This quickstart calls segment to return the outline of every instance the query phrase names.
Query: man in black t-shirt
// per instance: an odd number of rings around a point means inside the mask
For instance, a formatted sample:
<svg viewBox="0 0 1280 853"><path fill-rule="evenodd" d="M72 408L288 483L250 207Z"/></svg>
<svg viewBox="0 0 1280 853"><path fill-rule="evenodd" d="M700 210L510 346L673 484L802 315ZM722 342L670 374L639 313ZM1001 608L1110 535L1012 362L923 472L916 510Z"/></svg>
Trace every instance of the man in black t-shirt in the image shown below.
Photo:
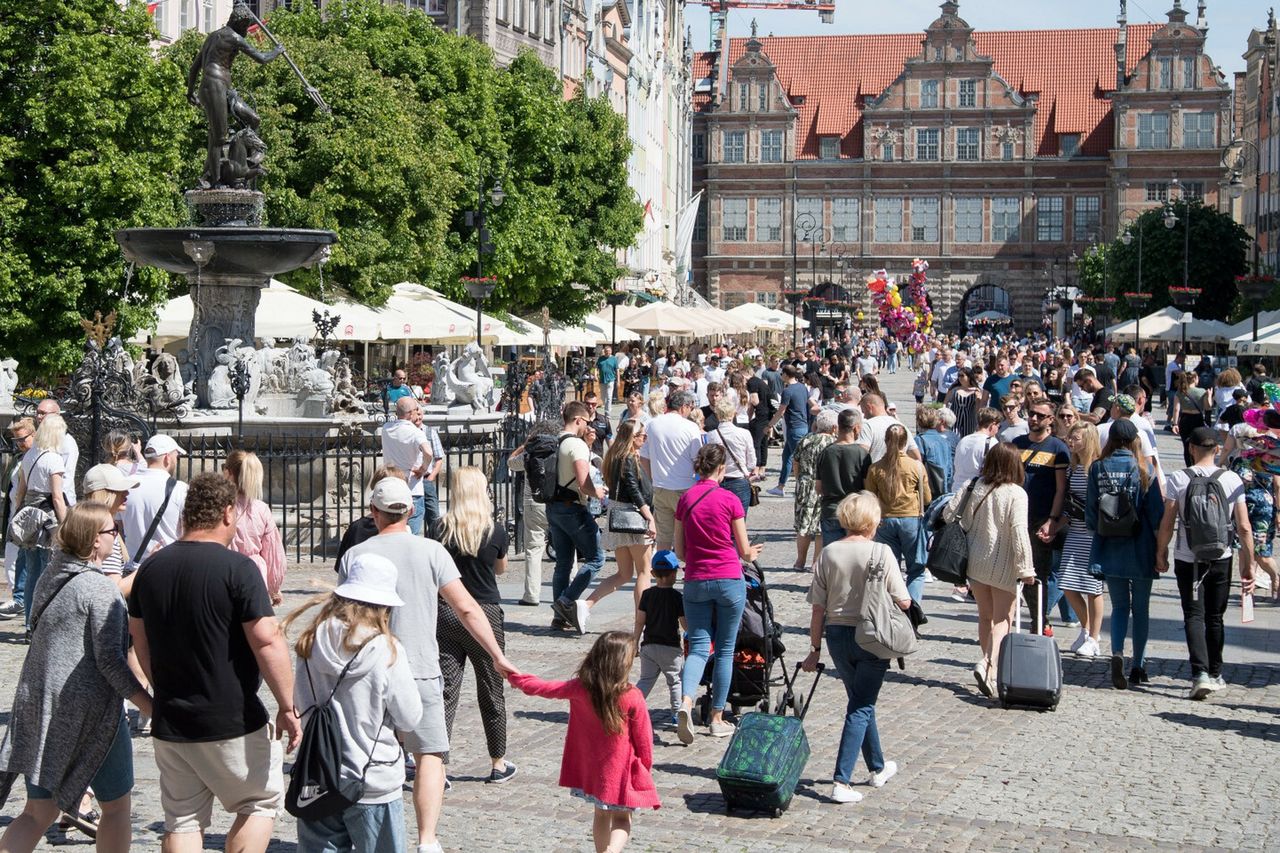
<svg viewBox="0 0 1280 853"><path fill-rule="evenodd" d="M142 562L129 599L130 632L141 668L149 677L154 691L153 736L165 830L165 850L188 846L172 836L204 832L210 821L213 798L235 809L238 816L226 838L227 849L266 849L284 793L281 749L268 724L270 715L256 694L264 678L279 707L275 725L293 751L301 736L301 724L293 705L293 680L288 647L276 621L262 575L251 559L228 549L236 529L236 487L220 475L205 473L191 480L182 515L184 536Z"/></svg>
<svg viewBox="0 0 1280 853"><path fill-rule="evenodd" d="M754 376L747 382L750 416L748 426L754 442L757 465L754 473L758 476L763 477L767 463L769 423L776 411L773 403L774 390L765 370L761 376Z"/></svg>
<svg viewBox="0 0 1280 853"><path fill-rule="evenodd" d="M1047 587L1040 598L1042 610L1035 612L1036 591L1030 587L1024 587L1024 595L1033 614L1033 633L1045 632L1047 608L1052 604L1048 587L1055 549L1062 547L1057 537L1066 530L1067 523L1064 512L1068 483L1070 452L1066 444L1052 434L1054 407L1046 398L1029 405L1027 413L1028 433L1014 438L1011 443L1020 452L1025 472L1024 488L1027 494L1029 529L1033 564L1038 580Z"/></svg>
<svg viewBox="0 0 1280 853"><path fill-rule="evenodd" d="M1096 424L1104 423L1110 419L1110 413L1115 394L1110 388L1103 385L1093 367L1081 367L1075 375L1075 382L1082 390L1092 395L1089 411L1083 414L1082 418Z"/></svg>

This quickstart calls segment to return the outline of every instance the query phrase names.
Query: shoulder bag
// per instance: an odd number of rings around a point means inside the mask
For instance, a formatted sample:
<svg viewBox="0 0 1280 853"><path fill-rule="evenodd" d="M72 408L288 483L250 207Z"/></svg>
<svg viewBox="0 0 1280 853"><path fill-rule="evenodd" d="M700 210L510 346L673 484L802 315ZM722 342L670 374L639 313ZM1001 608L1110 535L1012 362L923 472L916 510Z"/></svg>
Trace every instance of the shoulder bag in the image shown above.
<svg viewBox="0 0 1280 853"><path fill-rule="evenodd" d="M971 480L960 500L955 513L948 521L943 513L943 525L934 535L928 551L926 566L935 577L955 585L967 584L967 572L969 557L969 542L962 521L978 479ZM978 507L990 496L990 490L979 502Z"/></svg>
<svg viewBox="0 0 1280 853"><path fill-rule="evenodd" d="M57 525L56 515L52 510L51 496L46 495L41 501L26 504L15 511L7 527L6 533L9 541L18 547L27 549L39 547L47 547L50 535ZM38 454L32 465L32 471L43 457L50 452L46 450ZM18 462L23 483L29 480L29 474ZM27 497L37 494L43 493L28 492Z"/></svg>
<svg viewBox="0 0 1280 853"><path fill-rule="evenodd" d="M918 648L919 640L909 617L890 596L887 586L887 570L885 565L884 550L888 546L881 546L878 560L868 568L858 624L855 629L855 639L861 648L881 659L890 660L914 653Z"/></svg>
<svg viewBox="0 0 1280 853"><path fill-rule="evenodd" d="M640 512L638 506L630 502L613 499L610 503L607 515L607 528L609 532L627 534L644 534L648 532L648 522Z"/></svg>
<svg viewBox="0 0 1280 853"><path fill-rule="evenodd" d="M176 478L170 477L166 482L164 498L158 510L145 533L142 541L134 553L132 559L135 563L140 562L157 529L170 502L171 496L177 482Z"/></svg>
<svg viewBox="0 0 1280 853"><path fill-rule="evenodd" d="M730 457L738 467L740 471L744 471L744 477L749 480L750 474L729 445L718 426L717 425L716 432ZM750 483L750 491L749 506L753 507L759 505L760 499L760 487L756 484Z"/></svg>

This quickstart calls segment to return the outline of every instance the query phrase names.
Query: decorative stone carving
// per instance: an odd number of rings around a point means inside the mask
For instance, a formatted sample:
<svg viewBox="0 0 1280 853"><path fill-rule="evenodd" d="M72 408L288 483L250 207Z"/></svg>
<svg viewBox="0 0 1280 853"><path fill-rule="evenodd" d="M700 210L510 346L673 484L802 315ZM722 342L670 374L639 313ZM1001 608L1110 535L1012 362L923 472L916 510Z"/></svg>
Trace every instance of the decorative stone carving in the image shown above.
<svg viewBox="0 0 1280 853"><path fill-rule="evenodd" d="M232 363L236 360L236 351L242 342L239 338L225 339L224 344L218 348L215 354L216 364L207 382L208 405L213 409L231 409L237 407L237 399L232 387L230 371Z"/></svg>
<svg viewBox="0 0 1280 853"><path fill-rule="evenodd" d="M335 392L330 410L336 414L345 414L362 416L367 413L354 382L350 359L343 355L337 360L334 370Z"/></svg>
<svg viewBox="0 0 1280 853"><path fill-rule="evenodd" d="M450 371L450 365L446 355L443 351L437 353L433 360L434 380L431 387L431 394L429 402L436 405L445 405L451 402L452 396L447 377Z"/></svg>
<svg viewBox="0 0 1280 853"><path fill-rule="evenodd" d="M175 417L182 419L189 417L195 404L195 396L183 382L179 362L171 353L160 352L152 363L149 371L143 374L137 384L138 396L144 410L158 412L172 412Z"/></svg>
<svg viewBox="0 0 1280 853"><path fill-rule="evenodd" d="M16 370L18 363L15 359L6 358L0 361L0 407L9 407L13 405L15 392L19 382Z"/></svg>
<svg viewBox="0 0 1280 853"><path fill-rule="evenodd" d="M475 411L489 411L493 405L494 382L491 376L487 362L480 347L473 342L466 346L462 355L449 364L445 376L452 398L451 406L470 406Z"/></svg>

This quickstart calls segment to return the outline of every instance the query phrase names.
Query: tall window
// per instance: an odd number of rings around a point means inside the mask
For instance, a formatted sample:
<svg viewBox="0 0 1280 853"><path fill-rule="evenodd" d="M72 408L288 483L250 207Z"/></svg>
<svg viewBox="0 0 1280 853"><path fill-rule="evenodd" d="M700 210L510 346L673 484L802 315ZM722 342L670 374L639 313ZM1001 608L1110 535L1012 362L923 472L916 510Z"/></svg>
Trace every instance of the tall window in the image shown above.
<svg viewBox="0 0 1280 853"><path fill-rule="evenodd" d="M1059 196L1040 197L1037 203L1037 240L1041 241L1056 242L1062 241L1064 237L1064 198Z"/></svg>
<svg viewBox="0 0 1280 853"><path fill-rule="evenodd" d="M834 198L832 202L832 222L833 240L840 242L850 243L856 241L860 238L860 201L856 198Z"/></svg>
<svg viewBox="0 0 1280 853"><path fill-rule="evenodd" d="M745 163L746 141L746 131L725 131L723 135L724 147L723 163Z"/></svg>
<svg viewBox="0 0 1280 853"><path fill-rule="evenodd" d="M528 34L536 38L539 33L540 0L529 0L528 21Z"/></svg>
<svg viewBox="0 0 1280 853"><path fill-rule="evenodd" d="M701 133L696 133L692 135L691 155L694 161L701 162L706 159L706 147L705 143L706 139L705 134Z"/></svg>
<svg viewBox="0 0 1280 853"><path fill-rule="evenodd" d="M747 82L738 84L739 98L739 110L744 112L750 110L750 86Z"/></svg>
<svg viewBox="0 0 1280 853"><path fill-rule="evenodd" d="M1147 113L1138 115L1138 148L1153 149L1170 147L1170 117L1168 113Z"/></svg>
<svg viewBox="0 0 1280 853"><path fill-rule="evenodd" d="M1168 200L1168 184L1161 182L1147 182L1145 185L1145 193L1146 201L1151 202L1162 202Z"/></svg>
<svg viewBox="0 0 1280 853"><path fill-rule="evenodd" d="M1162 57L1158 59L1158 86L1162 89L1168 89L1172 88L1172 59L1169 57Z"/></svg>
<svg viewBox="0 0 1280 853"><path fill-rule="evenodd" d="M939 213L940 205L938 197L930 198L917 197L911 200L911 239L915 242L937 242L939 238Z"/></svg>
<svg viewBox="0 0 1280 853"><path fill-rule="evenodd" d="M722 240L726 242L738 242L747 240L747 200L743 198L724 198L722 202Z"/></svg>
<svg viewBox="0 0 1280 853"><path fill-rule="evenodd" d="M901 242L902 238L903 210L903 198L895 198L879 197L874 200L874 212L875 216L874 229L875 241L883 243L890 243Z"/></svg>
<svg viewBox="0 0 1280 853"><path fill-rule="evenodd" d="M840 139L836 136L822 136L820 139L820 158L825 160L828 159L838 159L840 155Z"/></svg>
<svg viewBox="0 0 1280 853"><path fill-rule="evenodd" d="M884 142L881 147L881 159L885 162L892 162L894 159L894 148L893 144L889 142Z"/></svg>
<svg viewBox="0 0 1280 853"><path fill-rule="evenodd" d="M496 16L498 20L505 22L509 21L509 6L510 0L497 0L496 9Z"/></svg>
<svg viewBox="0 0 1280 853"><path fill-rule="evenodd" d="M216 29L214 0L201 0L202 18L202 31L208 33L212 32Z"/></svg>
<svg viewBox="0 0 1280 853"><path fill-rule="evenodd" d="M1074 157L1079 153L1080 134L1059 134L1060 157L1069 158Z"/></svg>
<svg viewBox="0 0 1280 853"><path fill-rule="evenodd" d="M697 215L695 221L692 238L693 242L706 242L707 238L707 200L705 194L699 204Z"/></svg>
<svg viewBox="0 0 1280 853"><path fill-rule="evenodd" d="M980 141L980 128L957 128L956 133L956 159L962 161L979 161Z"/></svg>
<svg viewBox="0 0 1280 853"><path fill-rule="evenodd" d="M197 0L179 0L179 22L180 32L184 32L194 26L194 5Z"/></svg>
<svg viewBox="0 0 1280 853"><path fill-rule="evenodd" d="M1006 161L1011 161L1014 159L1015 147L1013 141L1004 141L1002 144L1002 159Z"/></svg>
<svg viewBox="0 0 1280 853"><path fill-rule="evenodd" d="M1199 112L1185 113L1183 117L1183 148L1209 148L1216 147L1215 134L1216 117L1213 112Z"/></svg>
<svg viewBox="0 0 1280 853"><path fill-rule="evenodd" d="M783 161L783 148L784 132L780 130L766 130L760 132L761 148L760 162L771 163L779 163Z"/></svg>
<svg viewBox="0 0 1280 853"><path fill-rule="evenodd" d="M955 234L955 241L965 243L975 243L982 242L983 228L983 199L978 197L959 197L954 200Z"/></svg>
<svg viewBox="0 0 1280 853"><path fill-rule="evenodd" d="M972 79L963 79L959 81L959 107L972 107L976 106L976 80Z"/></svg>
<svg viewBox="0 0 1280 853"><path fill-rule="evenodd" d="M920 105L921 109L933 109L938 107L938 95L939 85L937 80L926 80L921 82L921 100Z"/></svg>
<svg viewBox="0 0 1280 853"><path fill-rule="evenodd" d="M916 130L916 160L925 161L937 161L939 157L939 146L940 130L935 128L921 128Z"/></svg>
<svg viewBox="0 0 1280 853"><path fill-rule="evenodd" d="M992 242L1019 242L1020 222L1021 218L1020 201L1017 197L994 197L992 201Z"/></svg>
<svg viewBox="0 0 1280 853"><path fill-rule="evenodd" d="M768 103L770 86L767 82L761 84L758 88L758 107L761 112L767 111L769 107Z"/></svg>
<svg viewBox="0 0 1280 853"><path fill-rule="evenodd" d="M1197 62L1194 56L1183 57L1182 65L1183 67L1183 87L1189 89L1194 89L1198 87Z"/></svg>
<svg viewBox="0 0 1280 853"><path fill-rule="evenodd" d="M782 240L782 201L778 198L761 198L756 200L756 242L775 242Z"/></svg>
<svg viewBox="0 0 1280 853"><path fill-rule="evenodd" d="M1073 221L1073 239L1078 242L1086 242L1097 238L1100 234L1100 198L1096 196L1078 196L1074 198Z"/></svg>
<svg viewBox="0 0 1280 853"><path fill-rule="evenodd" d="M822 240L822 230L824 226L823 201L821 197L800 197L795 200L795 216L798 221L802 216L806 218L806 222L811 220L813 224L811 230L797 229L797 239L803 242L818 241Z"/></svg>

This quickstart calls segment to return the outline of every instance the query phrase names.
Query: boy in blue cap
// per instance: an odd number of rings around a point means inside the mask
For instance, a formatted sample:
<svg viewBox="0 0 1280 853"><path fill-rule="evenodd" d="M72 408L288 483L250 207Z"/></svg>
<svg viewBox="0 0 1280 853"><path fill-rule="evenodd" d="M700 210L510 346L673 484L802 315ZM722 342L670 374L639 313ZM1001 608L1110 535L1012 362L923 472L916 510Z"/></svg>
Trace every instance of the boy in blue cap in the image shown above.
<svg viewBox="0 0 1280 853"><path fill-rule="evenodd" d="M683 657L680 632L687 629L683 608L682 594L674 588L679 562L673 551L664 549L656 552L651 561L652 576L655 583L642 594L637 608L634 637L639 646L641 672L637 687L646 698L660 674L665 677L670 694L672 726L681 703L681 676Z"/></svg>

